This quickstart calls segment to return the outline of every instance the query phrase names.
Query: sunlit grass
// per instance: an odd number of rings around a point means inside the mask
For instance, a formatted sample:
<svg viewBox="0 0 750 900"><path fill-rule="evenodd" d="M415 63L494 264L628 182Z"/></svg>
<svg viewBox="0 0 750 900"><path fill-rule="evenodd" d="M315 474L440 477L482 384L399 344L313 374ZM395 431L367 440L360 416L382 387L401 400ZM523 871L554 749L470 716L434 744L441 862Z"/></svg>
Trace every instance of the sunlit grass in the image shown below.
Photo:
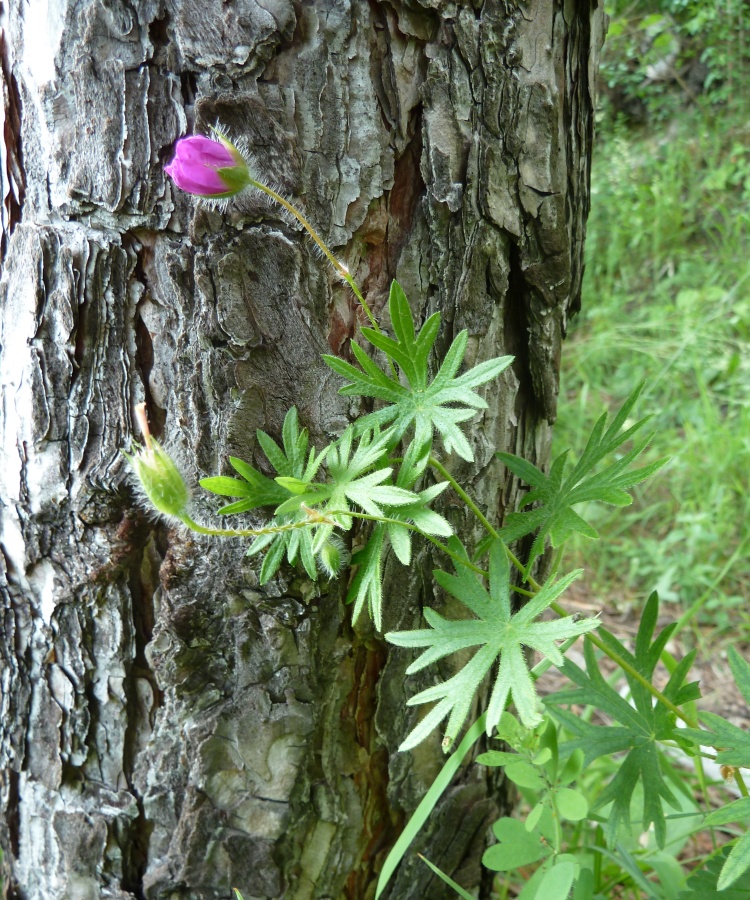
<svg viewBox="0 0 750 900"><path fill-rule="evenodd" d="M637 137L616 126L600 137L595 156L582 314L573 322L563 358L563 376L556 449L580 448L602 407L619 405L638 382L648 380L637 415L653 415L653 457L669 454L673 460L656 478L639 489L633 506L625 510L590 510L603 539L596 544L582 539L575 547L576 561L587 568L592 588L614 598L642 596L656 587L663 600L679 604L676 615L689 608L704 621L721 629L750 624L745 608L750 597L750 323L750 131L742 110L708 118L695 108L670 124L663 133Z"/></svg>

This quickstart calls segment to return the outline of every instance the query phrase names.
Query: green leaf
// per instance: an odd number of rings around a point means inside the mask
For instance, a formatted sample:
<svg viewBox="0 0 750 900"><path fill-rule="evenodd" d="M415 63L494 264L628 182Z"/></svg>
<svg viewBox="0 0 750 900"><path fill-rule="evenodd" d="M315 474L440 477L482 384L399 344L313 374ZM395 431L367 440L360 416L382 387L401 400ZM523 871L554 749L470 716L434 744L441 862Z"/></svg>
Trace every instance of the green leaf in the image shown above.
<svg viewBox="0 0 750 900"><path fill-rule="evenodd" d="M573 900L594 900L594 894L595 882L593 870L586 868L582 868L579 873L576 883L575 890L573 894Z"/></svg>
<svg viewBox="0 0 750 900"><path fill-rule="evenodd" d="M442 587L467 607L475 618L448 621L427 607L423 612L430 629L387 633L385 639L398 646L428 648L407 668L407 675L416 672L459 650L475 646L479 647L473 658L453 677L412 697L407 703L413 705L436 701L436 705L408 736L399 749L406 750L420 743L445 717L449 716L443 746L449 749L463 725L477 691L495 660L499 661L487 712L487 733L490 734L499 721L508 699L512 696L522 722L531 728L540 721L539 704L525 657L525 647L533 648L559 666L564 660L555 642L597 628L598 619L575 620L571 617L545 622L535 621L580 573L576 571L557 582L549 582L514 615L511 608L508 562L504 545L496 541L490 552L489 590L485 589L478 577L461 563L456 563L456 575L435 570L434 577ZM465 549L455 537L448 544L454 553L468 561Z"/></svg>
<svg viewBox="0 0 750 900"><path fill-rule="evenodd" d="M718 809L714 810L705 817L703 824L706 828L734 823L750 819L750 798L746 797L742 797L725 805Z"/></svg>
<svg viewBox="0 0 750 900"><path fill-rule="evenodd" d="M243 498L244 511L266 506L275 506L286 498L287 492L281 487L248 464L231 456L229 461L235 469L241 475L242 479L222 476L205 478L200 481L201 486L212 493L222 496Z"/></svg>
<svg viewBox="0 0 750 900"><path fill-rule="evenodd" d="M482 858L482 863L485 867L494 871L510 871L537 861L551 854L551 849L542 840L539 834L527 832L522 821L510 818L502 818L493 824L492 829L499 843L488 848Z"/></svg>
<svg viewBox="0 0 750 900"><path fill-rule="evenodd" d="M612 801L612 808L605 826L605 833L609 846L614 846L620 825L630 826L630 806L634 789L639 780L643 783L643 810L642 827L644 831L653 823L657 844L663 848L666 835L665 802L675 809L680 808L663 774L671 764L665 760L658 746L664 740L680 741L681 730L676 727L675 715L660 703L655 703L652 696L637 679L625 671L633 702L632 706L603 678L592 646L587 642L584 648L586 673L567 658L560 669L579 687L549 695L545 701L553 714L576 737L561 748L561 752L580 750L584 753L584 768L600 756L623 751L628 753L620 763L616 775L597 800L593 809L599 809ZM601 640L650 682L662 650L675 626L668 626L653 640L658 613L658 597L653 593L645 605L636 640L636 655L632 654L604 628L599 631ZM690 653L676 667L662 693L675 705L697 698L697 686L683 684L695 654ZM619 725L593 725L577 714L557 708L562 705L590 705L616 721Z"/></svg>
<svg viewBox="0 0 750 900"><path fill-rule="evenodd" d="M327 451L316 454L311 450L306 462L308 443L307 431L299 428L297 412L294 407L287 412L282 429L283 450L265 432L257 431L259 444L278 474L275 480L267 478L243 460L230 456L231 465L243 480L223 477L204 479L202 485L217 494L245 498L221 508L219 512L226 515L247 512L259 506L274 506L278 509L270 524L279 525L308 520L308 514L301 510L295 498L300 489L305 490L320 467ZM318 573L313 550L313 532L321 527L310 519L310 529L298 529L274 535L264 535L255 539L247 554L254 555L264 550L268 552L261 569L261 583L268 581L278 570L285 553L290 564L301 561L307 575L313 580L317 579ZM290 513L279 514L278 507L288 502L291 498L295 507Z"/></svg>
<svg viewBox="0 0 750 900"><path fill-rule="evenodd" d="M420 496L407 489L388 483L393 470L389 467L381 467L384 458L394 443L394 435L392 430L379 435L368 431L355 438L354 428L348 428L340 438L328 447L326 458L328 478L325 482L305 482L296 479L282 478L276 479L294 494L276 509L277 514L295 511L305 506L320 507L323 513L344 513L334 517L338 525L347 530L352 527L352 520L345 512L351 509L351 503L359 507L367 514L379 517L386 517L383 507L401 507L421 504Z"/></svg>
<svg viewBox="0 0 750 900"><path fill-rule="evenodd" d="M559 779L559 783L564 786L569 784L577 778L583 768L584 760L584 753L579 749L572 752L564 765Z"/></svg>
<svg viewBox="0 0 750 900"><path fill-rule="evenodd" d="M474 900L471 894L470 894L421 854L418 854L420 859L422 859L433 872L445 883L455 891L464 900Z"/></svg>
<svg viewBox="0 0 750 900"><path fill-rule="evenodd" d="M567 451L554 459L548 476L527 460L508 453L496 453L511 472L534 488L524 497L523 506L536 504L535 508L509 514L500 535L507 544L537 531L527 563L527 574L536 559L543 553L548 537L554 547L559 547L575 532L593 539L599 538L596 530L571 508L577 504L593 501L623 506L633 502L627 490L646 479L664 465L667 460L662 459L636 469L629 468L649 444L650 437L642 441L614 462L594 473L599 463L633 437L649 419L645 418L623 430L625 423L642 389L642 384L629 396L608 428L606 412L596 423L578 463L565 475Z"/></svg>
<svg viewBox="0 0 750 900"><path fill-rule="evenodd" d="M413 426L418 444L430 440L434 431L438 432L448 453L454 452L468 461L473 461L473 453L458 424L472 417L476 411L487 407L486 402L472 389L498 376L513 360L508 356L491 359L456 377L466 350L468 332L462 331L453 341L437 374L430 384L428 373L428 358L438 333L440 318L437 312L426 321L417 335L411 311L402 288L394 280L390 291L389 310L396 340L370 328L363 328L362 332L372 345L383 352L401 371L408 386L403 385L400 379L379 369L356 342L351 341L351 349L361 369L333 356L327 355L323 357L331 369L349 382L339 392L345 396L364 396L383 401L388 405L358 420L357 431L391 423L399 439Z"/></svg>
<svg viewBox="0 0 750 900"><path fill-rule="evenodd" d="M718 750L715 761L721 765L740 767L750 767L750 733L732 724L718 715L708 712L701 712L700 717L710 730L702 731L695 729L682 729L681 734L691 739L694 743L712 746ZM728 658L735 681L746 703L750 706L750 665L739 653L734 646L728 648Z"/></svg>
<svg viewBox="0 0 750 900"><path fill-rule="evenodd" d="M589 810L588 802L583 794L571 788L560 788L554 793L555 804L558 812L561 817L570 821L579 821L587 817Z"/></svg>
<svg viewBox="0 0 750 900"><path fill-rule="evenodd" d="M355 576L348 592L347 602L354 604L352 619L355 623L367 603L369 613L377 629L382 631L382 585L381 564L386 530L385 525L379 524L374 527L366 546L352 555L352 565L357 567Z"/></svg>
<svg viewBox="0 0 750 900"><path fill-rule="evenodd" d="M527 788L533 790L541 790L546 786L535 766L524 760L520 760L506 765L505 772L508 778L514 783L520 787Z"/></svg>
<svg viewBox="0 0 750 900"><path fill-rule="evenodd" d="M365 547L353 555L352 564L358 567L347 596L347 602L354 603L353 621L357 620L366 605L376 628L382 631L382 585L381 568L386 536L390 542L399 561L408 566L411 558L411 530L404 526L391 523L385 525L376 525ZM447 487L447 483L439 483L412 495L413 501L390 509L388 518L407 523L411 523L427 534L445 537L453 534L451 523L426 506ZM420 445L413 441L407 449L406 454L398 472L396 487L405 490L410 489L425 470L429 457L429 443Z"/></svg>
<svg viewBox="0 0 750 900"><path fill-rule="evenodd" d="M750 900L750 885L745 885L729 889L722 890L718 888L718 881L730 854L729 845L722 848L719 853L707 860L705 867L692 873L687 883L687 889L678 895L678 900Z"/></svg>
<svg viewBox="0 0 750 900"><path fill-rule="evenodd" d="M285 544L280 541L276 541L272 545L263 562L259 578L261 585L266 584L277 571L284 556Z"/></svg>
<svg viewBox="0 0 750 900"><path fill-rule="evenodd" d="M527 832L531 832L535 831L546 808L546 798L534 806L526 818L524 824L525 829Z"/></svg>
<svg viewBox="0 0 750 900"><path fill-rule="evenodd" d="M750 832L746 832L734 845L721 871L717 884L717 890L722 891L731 886L750 869Z"/></svg>
<svg viewBox="0 0 750 900"><path fill-rule="evenodd" d="M542 863L525 883L521 891L518 895L518 900L542 900L538 896L538 890L545 873L544 865Z"/></svg>
<svg viewBox="0 0 750 900"><path fill-rule="evenodd" d="M500 767L520 760L520 754L501 751L493 751L495 750L482 753L477 756L476 762L480 764L492 767Z"/></svg>
<svg viewBox="0 0 750 900"><path fill-rule="evenodd" d="M577 866L572 860L564 860L555 863L552 867L547 870L539 886L536 896L540 900L567 900L575 878Z"/></svg>

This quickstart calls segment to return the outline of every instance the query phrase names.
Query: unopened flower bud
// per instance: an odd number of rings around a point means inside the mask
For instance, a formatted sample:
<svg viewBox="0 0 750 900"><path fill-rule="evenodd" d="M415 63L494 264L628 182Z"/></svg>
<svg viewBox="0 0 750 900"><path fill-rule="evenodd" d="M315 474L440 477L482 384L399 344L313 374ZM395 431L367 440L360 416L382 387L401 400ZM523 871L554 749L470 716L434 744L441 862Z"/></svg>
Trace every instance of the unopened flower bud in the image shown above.
<svg viewBox="0 0 750 900"><path fill-rule="evenodd" d="M145 411L145 404L140 404L135 410L144 436L145 446L132 455L124 453L137 477L147 499L156 510L163 515L180 519L187 515L187 510L190 499L190 491L177 465L150 434Z"/></svg>
<svg viewBox="0 0 750 900"><path fill-rule="evenodd" d="M249 185L249 172L247 163L240 151L227 139L219 134L215 139L200 135L194 135L179 139L176 144L174 157L171 163L164 168L180 190L211 199L221 199L233 196Z"/></svg>
<svg viewBox="0 0 750 900"><path fill-rule="evenodd" d="M349 554L340 538L336 535L332 535L323 545L318 555L321 566L325 572L330 577L336 577L349 560Z"/></svg>

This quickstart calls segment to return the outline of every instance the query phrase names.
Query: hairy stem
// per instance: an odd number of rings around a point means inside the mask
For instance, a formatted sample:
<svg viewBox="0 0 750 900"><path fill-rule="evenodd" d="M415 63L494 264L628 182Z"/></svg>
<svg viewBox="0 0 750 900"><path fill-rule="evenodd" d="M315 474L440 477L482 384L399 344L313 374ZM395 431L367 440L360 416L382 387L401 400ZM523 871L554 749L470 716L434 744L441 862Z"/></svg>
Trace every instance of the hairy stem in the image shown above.
<svg viewBox="0 0 750 900"><path fill-rule="evenodd" d="M295 217L304 228L329 261L337 273L345 280L357 298L373 327L377 332L381 331L368 305L355 281L347 269L333 254L312 225L297 208L278 193L268 186L249 177L249 184L269 196Z"/></svg>
<svg viewBox="0 0 750 900"><path fill-rule="evenodd" d="M439 474L449 482L454 491L464 502L491 537L502 542L509 560L523 575L533 590L527 591L518 588L516 592L532 597L542 587L534 578L526 573L526 569L501 538L499 534L469 495L461 486L450 472L434 457L430 456L429 463Z"/></svg>
<svg viewBox="0 0 750 900"><path fill-rule="evenodd" d="M438 471L442 477L448 481L456 494L460 497L491 536L495 539L499 539L499 534L469 495L461 486L447 469L434 457L430 456L428 464Z"/></svg>
<svg viewBox="0 0 750 900"><path fill-rule="evenodd" d="M280 533L306 527L316 523L304 520L277 526L269 526L257 529L220 529L204 526L196 522L188 516L180 516L180 521L191 530L204 535L226 537L255 537L270 534Z"/></svg>

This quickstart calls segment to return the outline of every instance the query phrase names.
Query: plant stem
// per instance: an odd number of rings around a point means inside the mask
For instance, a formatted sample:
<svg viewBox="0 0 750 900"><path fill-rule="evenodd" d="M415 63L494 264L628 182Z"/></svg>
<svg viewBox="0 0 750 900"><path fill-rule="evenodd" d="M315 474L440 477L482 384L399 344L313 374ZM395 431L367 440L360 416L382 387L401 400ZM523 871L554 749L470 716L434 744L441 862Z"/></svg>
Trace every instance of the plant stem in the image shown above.
<svg viewBox="0 0 750 900"><path fill-rule="evenodd" d="M480 575L488 578L488 572L454 551L432 535L426 533L413 524L396 519L349 511L326 511L326 516L332 517L339 516L346 516L364 520L377 522L385 524L392 524L404 527L428 540L450 558Z"/></svg>
<svg viewBox="0 0 750 900"><path fill-rule="evenodd" d="M480 575L488 578L488 572L454 551L449 547L431 535L426 533L413 524L399 520L346 510L325 511L325 516L328 520L338 516L343 516L382 523L398 525L418 534L427 539L450 558ZM275 534L306 527L317 526L324 523L310 519L303 520L276 526L269 526L257 529L218 529L201 525L186 515L179 520L192 531L205 535L227 537L255 537L267 534Z"/></svg>
<svg viewBox="0 0 750 900"><path fill-rule="evenodd" d="M626 660L610 649L595 635L589 633L584 636L623 670L637 681L657 700L690 727L699 728L699 723L687 715L652 684ZM568 615L560 608L555 610L557 613L560 609L563 614ZM558 605L552 603L553 607Z"/></svg>
<svg viewBox="0 0 750 900"><path fill-rule="evenodd" d="M610 648L596 636L591 633L587 633L584 639L589 641L600 650L620 668L637 681L657 700L690 727L698 728L699 724L685 713L661 692L646 678L625 659ZM567 617L571 615L555 601L550 606L560 617Z"/></svg>
<svg viewBox="0 0 750 900"><path fill-rule="evenodd" d="M746 785L742 774L739 768L735 768L733 774L734 779L743 798L744 797L748 797L748 789Z"/></svg>
<svg viewBox="0 0 750 900"><path fill-rule="evenodd" d="M499 539L498 533L471 498L446 468L434 457L430 455L429 464L439 472L450 484L454 491L464 502L473 513L489 534L495 539Z"/></svg>
<svg viewBox="0 0 750 900"><path fill-rule="evenodd" d="M373 327L377 332L381 331L367 303L353 278L346 267L334 256L312 225L295 206L278 193L268 186L249 177L248 181L250 185L265 193L295 217L304 228L329 261L335 270L347 283L357 298Z"/></svg>
<svg viewBox="0 0 750 900"><path fill-rule="evenodd" d="M441 476L448 481L456 494L462 499L491 537L502 542L509 560L523 575L533 590L529 592L519 588L519 592L531 597L542 587L531 575L527 574L525 567L501 539L499 534L476 504L446 468L431 455L428 463L439 472Z"/></svg>
<svg viewBox="0 0 750 900"><path fill-rule="evenodd" d="M180 521L191 530L197 533L213 536L230 537L255 537L268 534L282 533L288 531L306 527L314 523L305 520L277 526L269 526L258 529L220 529L203 526L193 520L188 515L180 517Z"/></svg>

